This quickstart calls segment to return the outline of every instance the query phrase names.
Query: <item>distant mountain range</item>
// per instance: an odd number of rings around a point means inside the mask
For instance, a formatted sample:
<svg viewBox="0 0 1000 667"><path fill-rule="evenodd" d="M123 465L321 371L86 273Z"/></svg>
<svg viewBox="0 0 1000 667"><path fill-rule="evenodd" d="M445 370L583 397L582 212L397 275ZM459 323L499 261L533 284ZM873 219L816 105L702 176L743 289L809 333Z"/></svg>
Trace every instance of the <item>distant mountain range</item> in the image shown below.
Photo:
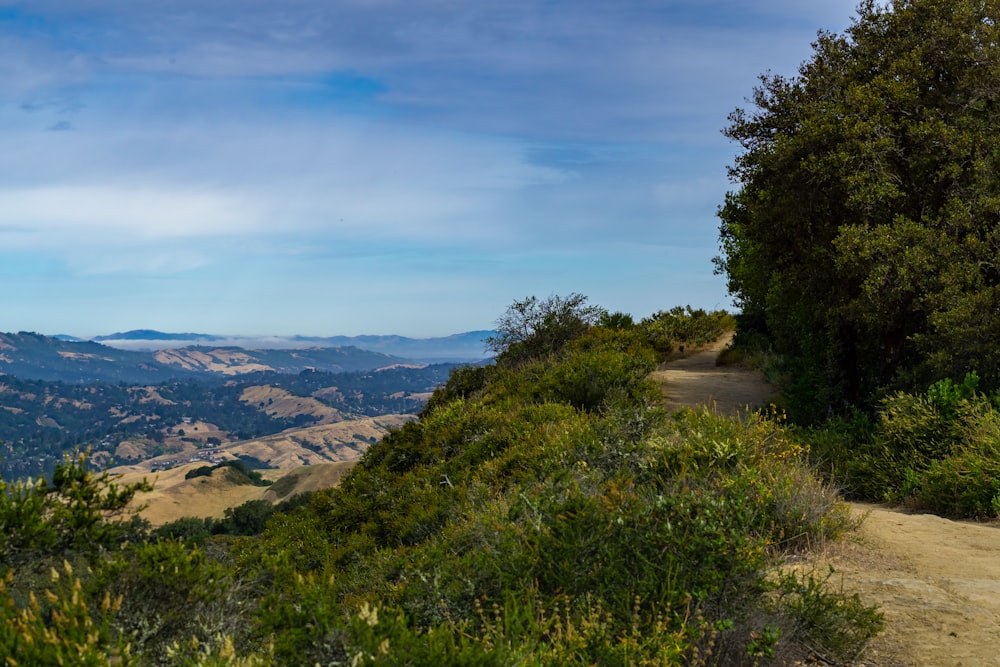
<svg viewBox="0 0 1000 667"><path fill-rule="evenodd" d="M51 337L25 332L0 334L0 373L28 379L73 383L118 382L133 384L153 384L171 379L193 378L205 374L230 376L262 371L296 374L306 370L341 372L374 370L396 365L479 361L487 356L481 341L493 332L470 332L442 338L414 339L397 336L373 336L314 338L300 336L280 338L227 337L193 333L173 334L150 330L136 330L82 341L68 336Z"/></svg>
<svg viewBox="0 0 1000 667"><path fill-rule="evenodd" d="M131 350L159 350L199 345L234 347L255 350L275 350L313 348L352 347L399 357L415 361L434 362L461 362L481 360L490 356L483 342L496 332L487 330L473 331L448 336L418 339L395 335L370 335L321 337L299 336L226 336L197 333L169 333L146 329L140 329L93 337L92 341L120 349ZM81 341L70 337L59 336L59 339Z"/></svg>

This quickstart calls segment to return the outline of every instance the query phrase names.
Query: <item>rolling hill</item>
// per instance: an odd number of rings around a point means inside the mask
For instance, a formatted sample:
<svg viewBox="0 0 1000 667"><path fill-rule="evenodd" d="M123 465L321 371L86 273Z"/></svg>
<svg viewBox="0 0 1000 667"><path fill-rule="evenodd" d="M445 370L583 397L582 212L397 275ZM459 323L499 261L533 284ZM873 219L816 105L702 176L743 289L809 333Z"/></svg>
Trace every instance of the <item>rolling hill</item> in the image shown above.
<svg viewBox="0 0 1000 667"><path fill-rule="evenodd" d="M390 430L414 418L410 415L390 415L383 417L352 420L288 431L253 440L236 442L208 448L188 447L183 451L155 457L136 464L108 469L112 474L121 475L121 482L134 482L146 478L154 483L154 490L137 499L137 503L146 506L141 515L156 526L187 516L221 518L226 510L252 500L263 499L278 502L299 493L336 485L340 479L360 458L368 447ZM254 461L267 466L259 472L274 484L264 487L240 484L219 471L187 479L186 475L197 468L238 459Z"/></svg>

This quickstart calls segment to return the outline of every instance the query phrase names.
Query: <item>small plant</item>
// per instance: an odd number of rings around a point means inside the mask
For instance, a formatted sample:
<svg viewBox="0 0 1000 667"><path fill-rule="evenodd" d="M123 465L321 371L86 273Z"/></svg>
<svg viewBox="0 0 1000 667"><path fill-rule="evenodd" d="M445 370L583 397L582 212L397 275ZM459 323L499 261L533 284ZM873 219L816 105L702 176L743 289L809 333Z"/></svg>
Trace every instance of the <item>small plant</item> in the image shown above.
<svg viewBox="0 0 1000 667"><path fill-rule="evenodd" d="M881 632L884 626L884 617L875 606L865 605L856 594L848 595L830 589L829 582L835 571L832 566L826 576L818 577L812 573L782 572L775 583L775 609L788 615L795 621L790 633L792 639L826 664L853 664L864 649L869 640Z"/></svg>
<svg viewBox="0 0 1000 667"><path fill-rule="evenodd" d="M991 399L977 391L979 380L975 373L968 373L960 384L946 379L935 383L923 394L897 393L883 399L877 419L873 421L857 412L848 419L839 418L804 433L810 443L813 458L828 477L856 497L892 503L907 502L945 515L959 517L997 517L997 505L993 502L1000 492L1000 415Z"/></svg>
<svg viewBox="0 0 1000 667"><path fill-rule="evenodd" d="M121 638L116 639L112 626L123 599L106 593L96 603L84 594L81 580L65 560L60 568L51 568L49 585L39 592L29 591L26 601L17 602L11 590L14 580L13 569L0 582L0 651L6 659L5 665L79 665L85 667L102 667L112 663L122 665L135 665L128 644Z"/></svg>

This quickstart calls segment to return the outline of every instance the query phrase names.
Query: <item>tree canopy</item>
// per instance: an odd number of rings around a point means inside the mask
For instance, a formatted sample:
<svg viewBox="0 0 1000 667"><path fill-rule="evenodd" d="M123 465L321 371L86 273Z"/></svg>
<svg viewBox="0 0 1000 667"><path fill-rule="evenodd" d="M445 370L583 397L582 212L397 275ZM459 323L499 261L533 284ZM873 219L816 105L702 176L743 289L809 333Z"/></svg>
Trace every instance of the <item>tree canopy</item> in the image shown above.
<svg viewBox="0 0 1000 667"><path fill-rule="evenodd" d="M729 172L738 189L729 194L719 212L722 253L716 263L742 311L741 336L768 344L787 358L795 385L790 390L792 404L802 416L815 416L851 404L864 404L886 389L913 389L943 377L962 378L967 371L977 371L985 388L996 388L1000 375L1000 170L998 99L1000 92L1000 3L993 0L895 0L887 5L865 0L845 34L819 33L812 56L793 78L764 74L752 97L752 110L736 109L724 133L743 147Z"/></svg>
<svg viewBox="0 0 1000 667"><path fill-rule="evenodd" d="M552 295L544 299L532 296L514 302L496 322L496 334L486 340L487 347L497 355L497 362L510 365L557 351L568 342L584 333L605 314L605 310L597 306L588 305L586 295L572 293L567 296Z"/></svg>

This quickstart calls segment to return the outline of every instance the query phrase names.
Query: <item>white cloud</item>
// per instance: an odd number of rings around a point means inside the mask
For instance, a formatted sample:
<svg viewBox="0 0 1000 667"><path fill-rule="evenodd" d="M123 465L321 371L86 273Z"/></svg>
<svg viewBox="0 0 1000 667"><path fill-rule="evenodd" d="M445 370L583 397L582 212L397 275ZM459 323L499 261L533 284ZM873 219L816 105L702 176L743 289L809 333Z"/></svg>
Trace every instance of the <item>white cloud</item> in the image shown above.
<svg viewBox="0 0 1000 667"><path fill-rule="evenodd" d="M240 244L227 246L222 253L256 248L261 252L283 237L289 247L308 237L311 250L322 252L322 244L347 242L488 243L519 237L518 220L497 219L505 200L518 192L563 183L567 177L557 169L528 163L523 145L513 142L333 117L287 122L265 117L228 125L201 122L176 125L158 122L142 124L128 118L116 124L92 114L84 130L55 133L19 131L4 138L10 150L0 156L0 168L15 176L0 188L0 250L39 250L84 265L91 256L102 271L134 268L135 262L108 262L95 247L131 248L138 254L153 252L165 242L190 245L193 252L203 240L240 239ZM188 266L172 259L147 265Z"/></svg>
<svg viewBox="0 0 1000 667"><path fill-rule="evenodd" d="M70 186L61 185L0 192L0 198L4 203L4 209L0 216L0 223L13 229L25 230L39 237L42 243L65 243L68 239L75 243L92 237L95 243L127 244L130 239L146 242L183 238L195 238L244 233L248 231L246 223L253 220L248 203L215 192Z"/></svg>
<svg viewBox="0 0 1000 667"><path fill-rule="evenodd" d="M39 302L49 311L115 319L119 329L196 317L221 331L263 333L296 330L308 318L314 333L340 333L361 316L390 332L394 320L427 327L485 326L512 298L555 291L584 291L611 308L669 307L674 298L667 290L699 290L698 304L711 305L722 284L709 265L716 238L712 201L721 202L732 148L720 134L727 113L742 102L763 70L793 73L818 28L843 29L855 0L656 0L566 2L433 0L34 0L16 7L26 21L5 19L0 37L0 254L18 263L20 311L6 303L1 317L33 317Z"/></svg>

